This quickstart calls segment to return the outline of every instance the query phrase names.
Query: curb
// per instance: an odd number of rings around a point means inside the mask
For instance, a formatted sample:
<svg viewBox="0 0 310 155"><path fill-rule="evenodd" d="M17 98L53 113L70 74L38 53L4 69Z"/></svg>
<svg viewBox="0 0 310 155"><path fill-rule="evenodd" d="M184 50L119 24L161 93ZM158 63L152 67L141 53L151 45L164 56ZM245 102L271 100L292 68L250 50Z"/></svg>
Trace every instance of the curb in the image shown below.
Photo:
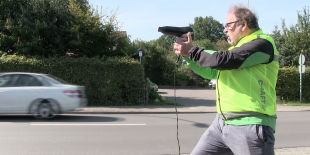
<svg viewBox="0 0 310 155"><path fill-rule="evenodd" d="M153 106L155 107L150 106L146 107L147 106L133 106L129 107L127 106L123 107L119 106L114 106L116 107L93 107L79 108L75 110L70 112L65 112L68 114L176 114L176 112L182 114L204 113L216 113L216 107L214 106L207 107L207 106L185 107L184 106L176 107L177 108L176 110L174 106ZM310 111L310 106L279 106L278 104L277 108L277 112L293 112Z"/></svg>

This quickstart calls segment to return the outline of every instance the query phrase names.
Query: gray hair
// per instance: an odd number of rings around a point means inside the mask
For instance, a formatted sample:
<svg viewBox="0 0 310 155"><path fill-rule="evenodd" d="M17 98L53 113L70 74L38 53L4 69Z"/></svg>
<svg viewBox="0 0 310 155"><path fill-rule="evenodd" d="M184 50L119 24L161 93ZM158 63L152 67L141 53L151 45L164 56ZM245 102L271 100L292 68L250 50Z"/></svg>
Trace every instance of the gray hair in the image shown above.
<svg viewBox="0 0 310 155"><path fill-rule="evenodd" d="M235 5L230 8L229 13L234 12L237 18L237 20L244 21L246 21L249 28L255 31L260 29L258 23L258 19L257 17L252 11L245 7L241 5Z"/></svg>

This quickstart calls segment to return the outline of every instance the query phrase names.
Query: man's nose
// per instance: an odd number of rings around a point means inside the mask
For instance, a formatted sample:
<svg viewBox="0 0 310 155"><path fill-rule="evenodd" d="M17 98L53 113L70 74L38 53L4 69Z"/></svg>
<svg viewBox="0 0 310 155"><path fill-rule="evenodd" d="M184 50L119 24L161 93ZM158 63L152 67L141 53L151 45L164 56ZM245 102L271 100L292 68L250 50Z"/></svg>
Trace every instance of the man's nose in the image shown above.
<svg viewBox="0 0 310 155"><path fill-rule="evenodd" d="M225 28L224 28L223 33L227 34L226 33L229 31Z"/></svg>

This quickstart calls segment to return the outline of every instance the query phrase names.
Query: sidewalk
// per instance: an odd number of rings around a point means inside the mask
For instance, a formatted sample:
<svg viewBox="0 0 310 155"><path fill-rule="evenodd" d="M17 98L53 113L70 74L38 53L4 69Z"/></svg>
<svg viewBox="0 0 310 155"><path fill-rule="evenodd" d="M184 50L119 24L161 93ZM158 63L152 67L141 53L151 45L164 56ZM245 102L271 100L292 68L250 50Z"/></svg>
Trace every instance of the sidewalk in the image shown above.
<svg viewBox="0 0 310 155"><path fill-rule="evenodd" d="M196 88L192 87L186 88L180 88L180 87L176 89L176 93L175 95L173 87L161 87L158 91L159 94L169 100L174 102L175 101L183 106L180 106L163 106L150 106L146 105L136 106L122 106L100 107L87 107L78 109L69 113L90 114L137 114L150 113L157 114L155 113L176 114L176 108L178 113L216 113L215 100L216 96L215 91L210 89L204 88ZM310 155L310 147L298 147L294 148L279 148L275 149L275 154L278 155L294 155L292 154L301 155ZM293 106L277 105L277 112L300 111L310 111L310 106Z"/></svg>
<svg viewBox="0 0 310 155"><path fill-rule="evenodd" d="M159 94L167 100L174 101L183 106L177 106L177 111L180 113L209 113L216 112L215 101L216 97L215 90L207 88L197 87L177 87L174 95L174 87L168 86L161 86L158 91ZM81 113L106 113L104 114L113 113L176 113L175 106L156 106L144 105L146 106L140 105L142 106L120 106L98 107L91 107L81 108L75 111ZM277 105L277 112L294 111L310 111L310 106L293 106Z"/></svg>
<svg viewBox="0 0 310 155"><path fill-rule="evenodd" d="M167 113L165 114L172 113L176 113L176 111L175 106L118 106L112 107L92 107L80 108L75 111L69 113L77 113L92 114L96 113L97 114L114 114L119 113L128 114L149 113ZM216 109L214 105L213 107L201 106L191 107L187 106L177 106L177 112L180 113L216 113ZM306 106L288 106L278 105L277 108L277 112L299 111L310 111L310 107Z"/></svg>

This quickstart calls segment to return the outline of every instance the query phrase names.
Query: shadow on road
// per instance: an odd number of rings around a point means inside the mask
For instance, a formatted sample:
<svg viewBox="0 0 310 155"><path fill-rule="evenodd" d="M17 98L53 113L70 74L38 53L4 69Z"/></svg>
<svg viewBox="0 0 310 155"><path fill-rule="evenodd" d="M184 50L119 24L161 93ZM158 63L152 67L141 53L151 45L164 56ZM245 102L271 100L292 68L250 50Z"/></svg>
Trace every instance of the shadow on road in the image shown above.
<svg viewBox="0 0 310 155"><path fill-rule="evenodd" d="M80 116L74 115L69 115L65 114L67 115L58 115L53 118L47 119L45 119L35 118L30 115L0 115L0 122L14 122L14 123L18 122L22 123L20 122L121 122L125 120L124 118L112 117L101 116L83 115L84 116L78 115Z"/></svg>
<svg viewBox="0 0 310 155"><path fill-rule="evenodd" d="M193 125L200 128L208 128L210 126L208 124L200 123L194 123Z"/></svg>
<svg viewBox="0 0 310 155"><path fill-rule="evenodd" d="M200 106L215 107L216 103L216 100L200 99L194 98L180 97L176 97L176 102L179 104L184 105L182 106L195 107ZM173 101L174 103L174 97L166 97L166 100Z"/></svg>

